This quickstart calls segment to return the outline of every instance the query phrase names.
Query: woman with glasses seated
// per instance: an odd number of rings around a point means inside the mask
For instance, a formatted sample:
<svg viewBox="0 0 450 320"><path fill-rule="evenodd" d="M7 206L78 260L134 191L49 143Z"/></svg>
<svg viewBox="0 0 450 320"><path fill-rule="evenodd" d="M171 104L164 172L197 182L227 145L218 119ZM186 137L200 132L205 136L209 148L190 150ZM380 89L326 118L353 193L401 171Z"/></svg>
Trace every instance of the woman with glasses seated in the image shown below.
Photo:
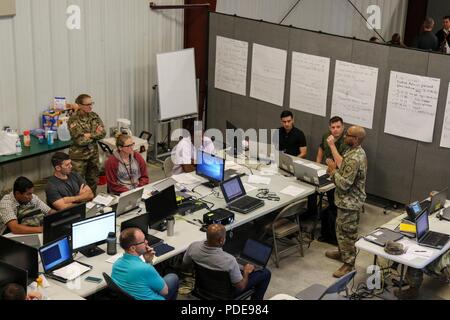
<svg viewBox="0 0 450 320"><path fill-rule="evenodd" d="M97 181L99 173L99 155L97 142L106 136L106 132L102 121L98 114L92 111L94 104L92 97L86 94L82 94L75 99L75 104L69 104L66 108L74 110L68 121L68 126L73 144L70 148L69 155L72 161L73 170L79 173L85 179L95 196L97 187Z"/></svg>
<svg viewBox="0 0 450 320"><path fill-rule="evenodd" d="M140 153L134 151L135 144L133 141L132 137L126 134L121 134L116 141L117 150L115 150L105 163L105 170L107 179L108 189L109 192L117 195L122 193L145 185L149 183L146 162L140 154Z"/></svg>

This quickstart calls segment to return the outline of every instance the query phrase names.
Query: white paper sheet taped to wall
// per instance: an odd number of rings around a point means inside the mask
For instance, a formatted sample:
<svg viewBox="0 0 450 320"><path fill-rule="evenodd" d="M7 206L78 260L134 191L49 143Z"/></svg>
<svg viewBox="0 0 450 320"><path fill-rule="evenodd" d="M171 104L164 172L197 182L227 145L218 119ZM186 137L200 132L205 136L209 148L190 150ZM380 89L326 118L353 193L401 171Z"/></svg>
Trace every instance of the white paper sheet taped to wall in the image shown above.
<svg viewBox="0 0 450 320"><path fill-rule="evenodd" d="M446 148L450 148L450 82L449 85L447 97L446 109L442 128L442 132L440 146Z"/></svg>
<svg viewBox="0 0 450 320"><path fill-rule="evenodd" d="M440 85L440 79L433 78L391 71L386 115L385 130L386 133L415 140L432 143L433 136Z"/></svg>

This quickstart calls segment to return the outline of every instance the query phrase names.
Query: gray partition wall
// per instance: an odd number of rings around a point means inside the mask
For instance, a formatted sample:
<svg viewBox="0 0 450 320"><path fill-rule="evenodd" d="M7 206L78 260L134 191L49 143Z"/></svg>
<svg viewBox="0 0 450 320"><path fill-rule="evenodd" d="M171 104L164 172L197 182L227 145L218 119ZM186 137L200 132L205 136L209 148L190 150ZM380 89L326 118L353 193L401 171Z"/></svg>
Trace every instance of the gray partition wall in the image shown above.
<svg viewBox="0 0 450 320"><path fill-rule="evenodd" d="M308 158L314 160L323 134L327 131L331 108L336 60L377 67L379 71L373 123L373 128L367 131L367 138L364 145L368 158L368 176L366 189L368 193L405 204L416 199L422 199L431 191L450 186L450 149L439 148L446 102L448 85L450 78L450 56L394 47L315 32L232 16L212 13L210 17L209 76L207 123L208 128L225 129L225 121L229 120L241 128L272 129L280 126L279 116L282 110L289 109L292 51L332 58L331 59L327 105L327 117L322 117L292 109L296 119L296 126L302 129L308 139ZM442 79L441 84L433 143L424 143L384 133L385 118L390 74L391 70ZM284 103L283 107L278 106L251 98L250 93L252 54L252 43L270 46L288 51ZM247 77L247 91L245 97L214 88L216 41L216 36L222 36L249 42Z"/></svg>

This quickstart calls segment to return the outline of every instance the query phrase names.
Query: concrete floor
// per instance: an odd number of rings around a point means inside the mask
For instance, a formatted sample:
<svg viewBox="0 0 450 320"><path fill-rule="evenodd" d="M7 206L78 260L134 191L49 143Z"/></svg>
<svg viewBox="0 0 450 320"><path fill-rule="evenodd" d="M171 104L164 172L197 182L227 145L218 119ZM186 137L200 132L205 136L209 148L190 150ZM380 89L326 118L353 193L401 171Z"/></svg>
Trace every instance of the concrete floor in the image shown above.
<svg viewBox="0 0 450 320"><path fill-rule="evenodd" d="M335 248L331 245L313 240L310 247L305 246L304 251L304 257L301 257L299 253L295 251L281 260L279 269L271 259L268 265L272 272L272 278L265 297L267 300L273 296L281 293L293 295L313 284L318 283L327 286L333 283L336 279L332 277L332 273L340 267L341 263L337 261L331 260L325 257L325 251ZM372 204L365 204L365 211L360 218L360 226L359 235L367 234L375 228L387 222L400 214L402 211L390 211L385 215L381 206ZM423 284L420 294L420 299L426 300L431 299L450 299L450 285L443 283L436 279L431 278L425 275ZM373 256L365 252L360 252L357 257L356 265L357 273L353 284L352 282L349 288L353 285L354 289L361 283L366 283L366 280L369 275L366 271L367 267L373 264ZM160 164L148 164L149 174L151 181L156 181L165 177ZM389 280L386 281L389 285L379 297L375 297L372 299L397 299L392 293L392 288ZM44 193L41 187L36 187L36 192L42 199L46 199ZM106 192L105 186L100 186L98 192ZM393 271L393 278L397 278L397 272ZM386 260L381 263L387 264Z"/></svg>

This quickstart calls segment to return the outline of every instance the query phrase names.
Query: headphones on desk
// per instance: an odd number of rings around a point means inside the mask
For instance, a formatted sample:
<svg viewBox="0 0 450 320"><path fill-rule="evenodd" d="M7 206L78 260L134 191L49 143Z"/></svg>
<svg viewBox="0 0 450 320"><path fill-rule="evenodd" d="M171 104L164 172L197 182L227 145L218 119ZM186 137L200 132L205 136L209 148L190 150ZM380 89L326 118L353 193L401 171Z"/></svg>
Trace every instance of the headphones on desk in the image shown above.
<svg viewBox="0 0 450 320"><path fill-rule="evenodd" d="M257 198L272 201L280 201L280 197L274 192L270 192L270 190L268 189L258 189L258 193L256 196Z"/></svg>

